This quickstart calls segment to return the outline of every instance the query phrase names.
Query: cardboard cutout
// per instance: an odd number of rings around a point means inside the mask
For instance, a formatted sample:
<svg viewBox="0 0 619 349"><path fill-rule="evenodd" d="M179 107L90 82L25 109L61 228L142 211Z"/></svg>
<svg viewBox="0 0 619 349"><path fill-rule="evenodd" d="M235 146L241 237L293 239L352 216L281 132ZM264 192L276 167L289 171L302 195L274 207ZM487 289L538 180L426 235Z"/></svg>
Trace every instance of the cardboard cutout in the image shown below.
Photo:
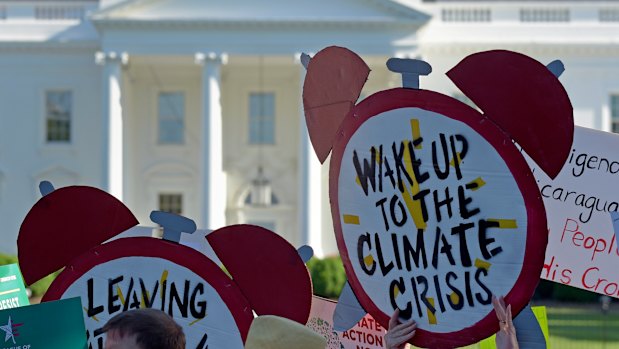
<svg viewBox="0 0 619 349"><path fill-rule="evenodd" d="M181 245L152 238L128 238L116 240L94 248L69 265L57 278L43 298L43 302L81 296L84 312L84 318L89 336L89 343L98 348L102 348L103 336L94 335L111 317L120 312L143 307L160 309L172 316L185 332L188 348L203 348L207 345L215 347L243 348L243 341L253 318L250 307L238 288L223 272L220 268L198 252Z"/></svg>
<svg viewBox="0 0 619 349"><path fill-rule="evenodd" d="M345 282L333 314L333 327L335 331L347 331L357 324L367 313L360 304L348 282Z"/></svg>
<svg viewBox="0 0 619 349"><path fill-rule="evenodd" d="M89 344L93 348L103 348L104 338L98 331L111 317L120 312L136 308L157 308L171 315L185 332L188 348L242 348L253 318L253 312L291 317L304 324L309 315L312 291L309 274L295 248L273 232L254 226L232 226L210 233L215 241L213 248L229 266L235 279L231 279L221 268L203 254L179 243L182 233L193 233L197 228L191 219L169 213L154 211L150 218L163 227L163 239L148 237L123 237L92 246L81 243L72 250L76 256L66 264L43 298L43 302L80 296ZM62 240L65 226L72 226L69 237L84 235L90 231L94 232L88 241L104 241L110 238L108 231L97 226L108 216L91 209L88 217L78 219L82 226L71 225L71 213L64 210L74 208L74 202L98 208L98 197L90 194L101 191L86 187L72 187L70 196L62 189L51 191L35 205L22 225L19 238L22 243L21 247L30 246L48 236ZM37 230L38 225L28 220L48 216L49 212L66 217L63 224L47 225L45 230ZM36 265L59 262L45 260L29 251L20 250L21 263ZM253 251L234 254L235 246L248 249L247 240L254 247ZM255 277L269 275L271 282L265 283ZM279 294L278 298L265 300L265 293ZM262 271L262 275L252 268L252 263ZM282 278L282 271L286 271L287 278ZM295 294L286 295L286 288ZM282 305L286 308L294 311L282 311Z"/></svg>
<svg viewBox="0 0 619 349"><path fill-rule="evenodd" d="M257 315L275 315L287 318L303 324L307 322L311 308L312 287L310 275L299 253L282 237L264 228L250 225L233 225L216 230L206 237L217 255L226 267L232 277L242 290ZM268 253L272 251L278 253Z"/></svg>
<svg viewBox="0 0 619 349"><path fill-rule="evenodd" d="M572 106L566 91L557 78L563 70L563 66L554 62L548 67L523 54L502 50L497 50L470 55L447 73L448 77L483 111L484 115L494 122L524 149L535 161L538 166L552 178L556 177L566 161L570 151L573 138L574 128Z"/></svg>
<svg viewBox="0 0 619 349"><path fill-rule="evenodd" d="M124 204L113 196L97 188L82 186L72 186L54 190L48 182L43 182L40 187L43 193L47 193L30 210L21 225L17 243L18 247L18 257L25 282L29 285L69 264L70 261L89 249L138 224L137 219ZM54 229L62 234L53 234Z"/></svg>
<svg viewBox="0 0 619 349"><path fill-rule="evenodd" d="M424 347L453 347L471 344L489 336L499 329L491 303L491 295L503 295L516 314L527 304L539 280L547 241L544 206L529 168L513 141L527 143L528 136L537 142L545 135L534 133L511 135L510 130L500 119L494 120L496 101L488 103L493 115L484 115L453 98L430 91L414 89L420 75L431 71L426 65L416 63L410 66L401 61L388 64L403 74L403 81L411 87L378 92L352 107L339 126L332 147L330 171L330 201L338 246L350 284L361 305L385 327L395 308L399 308L402 320L415 319L420 325L412 344ZM542 82L529 86L537 93L562 94L548 89L556 89L556 85L544 82L550 72L546 70L538 76L540 64L529 58L521 62L515 63L534 80ZM322 71L315 68L329 65L320 58L331 56L319 53L308 64L307 79L330 81L339 79L338 86L346 86L346 82L360 79L343 74L336 77L325 77L333 68ZM553 119L562 127L563 123L572 123L571 107L553 111L556 101L537 101L536 108L554 114ZM499 56L512 63L511 54L491 50L475 58L497 64ZM555 171L557 161L541 156L547 170ZM304 95L316 95L310 88L321 88L305 84ZM510 79L491 87L509 89ZM459 81L468 86L471 78L464 74ZM572 144L570 139L562 139L560 147ZM350 60L362 71L363 66L355 60ZM335 54L342 49L326 48Z"/></svg>

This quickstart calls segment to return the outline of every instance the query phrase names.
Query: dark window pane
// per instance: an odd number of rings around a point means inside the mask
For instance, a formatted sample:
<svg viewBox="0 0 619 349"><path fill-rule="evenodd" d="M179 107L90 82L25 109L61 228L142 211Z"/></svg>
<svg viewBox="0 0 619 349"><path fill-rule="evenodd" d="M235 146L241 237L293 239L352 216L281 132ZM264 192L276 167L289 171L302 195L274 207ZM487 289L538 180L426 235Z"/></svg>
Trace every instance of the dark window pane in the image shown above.
<svg viewBox="0 0 619 349"><path fill-rule="evenodd" d="M251 93L249 97L249 144L275 144L275 93Z"/></svg>
<svg viewBox="0 0 619 349"><path fill-rule="evenodd" d="M70 142L71 138L71 124L72 102L72 91L47 91L45 96L46 110L46 140L49 142Z"/></svg>
<svg viewBox="0 0 619 349"><path fill-rule="evenodd" d="M159 93L158 102L158 144L184 144L184 134L185 104L185 97L183 92L164 92Z"/></svg>

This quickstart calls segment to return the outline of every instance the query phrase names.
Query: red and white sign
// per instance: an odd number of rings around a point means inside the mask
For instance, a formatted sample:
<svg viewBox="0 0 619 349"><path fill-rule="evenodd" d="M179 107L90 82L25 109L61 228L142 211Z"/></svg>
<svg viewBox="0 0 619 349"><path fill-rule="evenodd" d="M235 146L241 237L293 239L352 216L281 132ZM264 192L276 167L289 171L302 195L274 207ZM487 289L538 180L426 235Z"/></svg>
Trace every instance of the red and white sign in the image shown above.
<svg viewBox="0 0 619 349"><path fill-rule="evenodd" d="M527 303L537 283L546 242L544 209L526 162L512 143L492 123L478 123L479 117L475 111L448 97L422 91L400 89L382 92L369 97L354 108L357 119L342 126L343 137L338 139L333 150L330 176L332 211L338 244L352 287L364 308L372 315L386 317L397 307L404 319L414 318L420 326L415 342L425 346L440 342L458 345L492 334L496 321L491 302L492 295L506 295L508 302L518 309Z"/></svg>
<svg viewBox="0 0 619 349"><path fill-rule="evenodd" d="M322 163L331 151L329 182L332 217L338 245L350 285L362 307L384 325L397 307L403 320L415 319L419 325L413 344L426 347L452 347L468 345L489 336L499 328L491 304L492 295L504 295L516 315L528 303L539 280L547 242L545 210L534 178L523 157L514 146L515 141L552 177L556 176L568 156L573 134L573 110L567 94L557 77L564 68L559 60L548 67L529 57L512 51L494 50L469 55L446 74L479 108L480 112L448 96L419 88L419 76L430 74L432 66L422 61L391 58L386 65L391 71L401 73L404 87L378 92L355 104L370 71L359 56L343 47L327 47L308 61L303 96L306 122L314 150Z"/></svg>
<svg viewBox="0 0 619 349"><path fill-rule="evenodd" d="M327 339L327 344L326 349L384 349L384 337L386 330L373 318L368 314L363 317L353 328L344 332L337 332L333 330L333 316L337 302L330 300L314 296L312 302L312 306L309 319L307 326Z"/></svg>
<svg viewBox="0 0 619 349"><path fill-rule="evenodd" d="M104 337L96 333L111 317L123 311L140 308L156 308L170 314L183 329L186 336L188 348L243 348L243 341L253 317L249 305L238 288L217 265L201 254L187 247L157 239L136 237L115 240L97 247L81 257L78 264L67 266L51 286L42 301L81 297L89 343L94 348L103 348Z"/></svg>
<svg viewBox="0 0 619 349"><path fill-rule="evenodd" d="M545 205L548 219L549 236L544 268L541 277L548 280L619 298L619 253L610 213L619 209L619 153L619 136L612 133L598 131L576 126L572 150L564 167L555 179L551 180L530 161Z"/></svg>

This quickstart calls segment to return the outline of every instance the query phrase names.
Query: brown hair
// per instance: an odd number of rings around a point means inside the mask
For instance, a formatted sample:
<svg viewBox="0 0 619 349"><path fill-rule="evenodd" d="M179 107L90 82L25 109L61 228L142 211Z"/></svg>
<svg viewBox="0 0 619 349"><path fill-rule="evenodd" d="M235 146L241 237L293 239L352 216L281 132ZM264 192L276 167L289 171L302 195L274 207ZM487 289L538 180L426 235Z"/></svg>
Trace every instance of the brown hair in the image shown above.
<svg viewBox="0 0 619 349"><path fill-rule="evenodd" d="M122 337L135 335L137 344L143 349L185 349L186 340L182 328L168 315L160 310L152 309L134 309L116 315L109 320L103 327L100 332L104 333L112 331Z"/></svg>

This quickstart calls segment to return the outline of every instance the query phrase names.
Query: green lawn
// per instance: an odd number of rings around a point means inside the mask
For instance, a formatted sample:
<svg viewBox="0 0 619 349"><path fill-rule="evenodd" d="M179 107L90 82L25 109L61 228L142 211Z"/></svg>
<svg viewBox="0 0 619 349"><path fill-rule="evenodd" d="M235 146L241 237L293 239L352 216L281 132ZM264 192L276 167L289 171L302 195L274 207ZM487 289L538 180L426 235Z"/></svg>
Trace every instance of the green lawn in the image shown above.
<svg viewBox="0 0 619 349"><path fill-rule="evenodd" d="M550 348L555 349L619 349L619 304L613 303L608 314L602 314L598 304L588 305L567 306L558 304L547 305L547 310L549 326L550 342ZM466 349L478 349L479 345L466 346Z"/></svg>
<svg viewBox="0 0 619 349"><path fill-rule="evenodd" d="M619 349L619 304L613 304L608 314L602 314L599 305L572 307L563 307L551 306L547 307L549 324L550 344L552 348L564 348L568 349L573 348L598 349Z"/></svg>

